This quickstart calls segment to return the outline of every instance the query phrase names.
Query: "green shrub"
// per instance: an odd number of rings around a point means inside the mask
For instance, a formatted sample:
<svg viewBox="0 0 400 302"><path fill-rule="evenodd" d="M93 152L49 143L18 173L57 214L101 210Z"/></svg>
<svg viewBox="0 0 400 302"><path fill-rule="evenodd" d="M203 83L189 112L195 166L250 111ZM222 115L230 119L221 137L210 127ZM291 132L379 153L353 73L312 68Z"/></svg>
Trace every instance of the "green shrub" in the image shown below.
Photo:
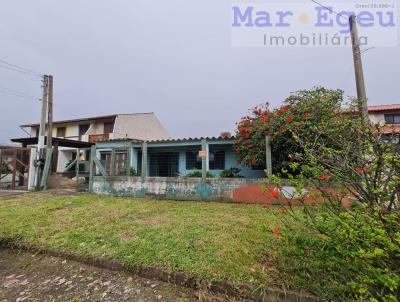
<svg viewBox="0 0 400 302"><path fill-rule="evenodd" d="M221 178L244 178L238 174L241 172L241 169L233 167L229 169L227 169L222 171L220 175Z"/></svg>
<svg viewBox="0 0 400 302"><path fill-rule="evenodd" d="M299 232L291 228L287 229L284 236L287 244L283 245L283 257L281 263L281 270L286 273L289 279L293 279L294 286L306 288L319 296L324 296L331 299L339 300L382 301L400 301L400 212L393 212L387 215L384 220L370 213L363 208L352 209L344 212L338 216L334 215L325 207L319 207L319 213L314 218L314 222L308 221L309 225L313 225L316 227ZM316 228L320 230L319 234L312 231Z"/></svg>
<svg viewBox="0 0 400 302"><path fill-rule="evenodd" d="M289 260L282 264L294 276L293 283L305 287L321 295L326 295L330 298L342 300L379 301L400 301L400 147L396 135L384 135L378 125L373 125L362 119L358 110L360 103L356 102L346 111L329 102L331 96L322 97L314 94L302 93L303 98L295 99L294 105L298 108L306 106L310 99L313 103L324 102L326 111L334 117L325 121L311 115L306 116L307 131L291 122L287 124L285 129L289 132L293 143L300 150L293 153L287 169L281 169L295 191L282 193L285 189L279 177L273 175L268 177L267 182L276 184L276 197L283 198L290 196L287 200L289 204L295 199L303 204L303 215L292 214L299 220L305 221L309 228L295 234L288 228L286 237L291 247L286 251L288 256L292 256L293 262L301 264L292 268ZM307 202L308 198L322 202L321 206L310 206ZM315 192L309 192L308 187L316 188Z"/></svg>
<svg viewBox="0 0 400 302"><path fill-rule="evenodd" d="M194 170L185 175L185 177L190 178L201 178L202 176L202 171L200 170ZM211 174L208 170L207 173L207 178L213 178L214 176L215 175Z"/></svg>

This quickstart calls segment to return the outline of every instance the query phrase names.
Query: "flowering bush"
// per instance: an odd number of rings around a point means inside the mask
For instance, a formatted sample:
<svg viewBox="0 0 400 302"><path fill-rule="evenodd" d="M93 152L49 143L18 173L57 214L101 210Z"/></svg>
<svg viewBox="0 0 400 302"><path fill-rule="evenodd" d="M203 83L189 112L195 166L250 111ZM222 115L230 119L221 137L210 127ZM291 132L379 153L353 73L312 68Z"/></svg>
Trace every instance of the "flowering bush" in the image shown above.
<svg viewBox="0 0 400 302"><path fill-rule="evenodd" d="M298 219L306 219L311 230L298 234L287 233L286 239L293 243L293 258L309 259L307 266L295 268L304 275L305 283L320 279L329 271L330 282L320 287L326 289L335 284L340 284L341 290L334 293L335 298L346 299L366 301L400 301L400 148L396 136L384 136L379 127L365 122L352 112L357 113L355 109L347 112L334 107L330 116L330 124L321 120L316 124L308 126L306 130L294 127L289 129L293 143L297 144L299 152L295 153L289 169L284 172L295 191L280 195L289 196L287 200L289 205L294 197L303 204L304 215L297 215ZM310 193L309 187L315 188L324 202L322 206L310 206L305 202ZM274 184L281 191L285 190L279 177L270 176L267 181ZM343 204L344 199L350 200L351 204L347 207ZM321 235L316 238L312 231L316 231ZM292 215L296 216L295 211L290 206Z"/></svg>
<svg viewBox="0 0 400 302"><path fill-rule="evenodd" d="M271 140L273 167L274 173L280 173L282 169L288 169L290 164L293 160L294 154L301 152L301 146L298 144L293 136L292 130L295 129L300 133L306 133L313 129L321 128L329 132L334 132L337 126L343 127L337 123L337 116L343 103L343 92L340 90L331 90L319 87L310 90L300 91L293 94L285 100L285 104L279 108L271 110L268 104L262 105L253 109L250 115L244 116L237 125L235 151L241 162L249 166L260 166L265 167L266 163L266 155L265 148L266 144L265 137L270 136Z"/></svg>

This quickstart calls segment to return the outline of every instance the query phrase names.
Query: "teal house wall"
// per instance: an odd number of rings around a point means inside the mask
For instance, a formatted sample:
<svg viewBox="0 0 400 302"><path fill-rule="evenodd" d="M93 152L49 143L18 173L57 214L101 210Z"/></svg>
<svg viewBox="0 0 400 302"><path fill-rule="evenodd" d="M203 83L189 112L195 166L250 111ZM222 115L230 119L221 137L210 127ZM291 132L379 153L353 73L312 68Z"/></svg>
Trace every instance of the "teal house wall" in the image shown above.
<svg viewBox="0 0 400 302"><path fill-rule="evenodd" d="M202 142L206 142L206 146L207 150L213 152L213 150L224 151L225 161L225 169L236 168L241 169L240 175L246 178L257 179L264 177L264 170L255 170L250 167L239 164L238 159L233 150L234 142L233 138L196 138L192 139L152 141L146 142L147 148L147 171L151 171L151 164L154 171L154 163L151 163L151 155L155 154L172 153L177 154L177 161L178 165L177 170L177 176L184 176L193 171L187 169L186 156L186 152L192 152L197 154L202 148ZM128 150L130 166L140 175L142 169L141 156L143 149L143 142L130 139L119 139L100 142L96 142L96 155L99 159L102 152L110 152L114 149L123 150ZM217 178L224 169L208 169L208 172L214 175ZM156 177L160 175L151 175Z"/></svg>

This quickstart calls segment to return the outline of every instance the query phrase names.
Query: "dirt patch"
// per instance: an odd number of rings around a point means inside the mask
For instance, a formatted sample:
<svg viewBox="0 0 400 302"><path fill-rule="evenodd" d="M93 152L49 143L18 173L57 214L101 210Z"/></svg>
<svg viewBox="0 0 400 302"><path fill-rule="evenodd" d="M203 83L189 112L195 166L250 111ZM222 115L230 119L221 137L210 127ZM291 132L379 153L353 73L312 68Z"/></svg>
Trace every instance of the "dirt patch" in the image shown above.
<svg viewBox="0 0 400 302"><path fill-rule="evenodd" d="M4 302L13 301L77 301L141 301L145 302L162 301L235 301L226 297L211 295L205 292L195 291L165 283L146 279L119 272L115 272L86 265L61 258L23 252L19 252L0 248L0 301Z"/></svg>
<svg viewBox="0 0 400 302"><path fill-rule="evenodd" d="M0 190L0 197L5 197L21 195L26 193L26 191L21 191L5 190Z"/></svg>
<svg viewBox="0 0 400 302"><path fill-rule="evenodd" d="M77 190L71 189L52 189L47 191L48 192L54 196L75 196L83 194L75 191Z"/></svg>
<svg viewBox="0 0 400 302"><path fill-rule="evenodd" d="M127 242L136 240L138 238L135 231L132 229L127 229L121 233L121 238L122 240Z"/></svg>
<svg viewBox="0 0 400 302"><path fill-rule="evenodd" d="M135 219L134 223L141 224L149 225L155 227L156 227L159 225L163 225L172 222L176 220L176 217L171 215L164 216L158 215L159 216L154 216L143 218Z"/></svg>

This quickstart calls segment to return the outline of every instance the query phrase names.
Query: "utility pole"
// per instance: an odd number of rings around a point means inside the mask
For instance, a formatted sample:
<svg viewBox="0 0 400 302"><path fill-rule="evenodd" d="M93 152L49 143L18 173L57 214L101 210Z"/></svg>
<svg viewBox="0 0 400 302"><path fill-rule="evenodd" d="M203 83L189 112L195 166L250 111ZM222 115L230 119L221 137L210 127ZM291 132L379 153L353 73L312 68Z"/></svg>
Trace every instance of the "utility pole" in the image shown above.
<svg viewBox="0 0 400 302"><path fill-rule="evenodd" d="M45 143L46 125L47 108L48 98L48 76L44 74L42 82L43 84L42 89L43 87L42 100L41 114L40 121L39 133L38 142L38 153L39 155L44 148Z"/></svg>
<svg viewBox="0 0 400 302"><path fill-rule="evenodd" d="M54 76L50 75L48 77L48 124L47 143L47 148L52 148L52 143L53 123L53 77Z"/></svg>
<svg viewBox="0 0 400 302"><path fill-rule="evenodd" d="M364 77L362 62L360 47L358 33L356 19L355 15L349 16L349 21L351 33L352 45L355 73L357 92L357 97L359 104L359 111L363 122L367 124L369 122L368 109L367 97L366 92Z"/></svg>
<svg viewBox="0 0 400 302"><path fill-rule="evenodd" d="M41 173L43 169L45 152L44 147L45 143L46 125L47 106L48 100L48 76L44 74L43 78L42 83L43 94L42 92L42 100L41 113L39 131L38 141L37 160L36 186L38 190L39 187L40 189Z"/></svg>

